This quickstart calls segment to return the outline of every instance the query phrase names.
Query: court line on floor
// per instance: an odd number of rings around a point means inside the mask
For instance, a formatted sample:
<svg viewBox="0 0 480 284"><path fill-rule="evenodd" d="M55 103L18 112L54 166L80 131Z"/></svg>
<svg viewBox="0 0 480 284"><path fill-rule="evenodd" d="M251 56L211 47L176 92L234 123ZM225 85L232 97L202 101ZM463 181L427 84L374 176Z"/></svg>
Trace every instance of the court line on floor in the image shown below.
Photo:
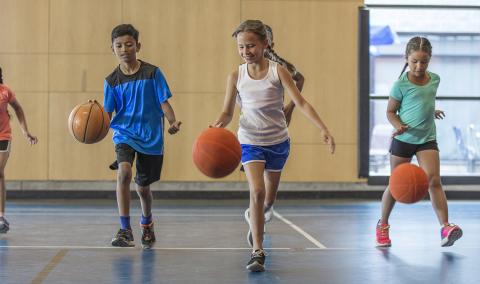
<svg viewBox="0 0 480 284"><path fill-rule="evenodd" d="M276 217L288 225L303 236L317 247L320 249L326 249L327 247L321 243L308 233L293 223L289 220L282 216L281 214L276 211L273 212Z"/></svg>
<svg viewBox="0 0 480 284"><path fill-rule="evenodd" d="M75 250L101 249L115 250L144 250L139 247L125 247L119 248L121 247L105 246L56 246L40 245L38 246L0 246L0 249L4 248L9 249L50 249ZM196 250L200 251L205 250L251 250L251 247L240 247L236 248L222 247L153 247L152 250ZM272 250L290 250L301 249L299 248L274 247L265 249ZM300 248L303 249L308 249L306 248Z"/></svg>
<svg viewBox="0 0 480 284"><path fill-rule="evenodd" d="M44 281L48 276L51 271L59 264L66 254L68 250L66 249L61 249L50 261L44 268L43 270L38 273L31 283L34 284L39 284L44 282Z"/></svg>

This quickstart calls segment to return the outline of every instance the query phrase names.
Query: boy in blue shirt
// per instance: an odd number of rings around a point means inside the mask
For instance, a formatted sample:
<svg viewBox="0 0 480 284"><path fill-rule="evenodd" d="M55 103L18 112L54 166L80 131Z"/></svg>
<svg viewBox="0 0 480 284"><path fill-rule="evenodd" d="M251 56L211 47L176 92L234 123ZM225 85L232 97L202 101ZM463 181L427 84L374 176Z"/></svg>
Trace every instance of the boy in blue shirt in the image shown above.
<svg viewBox="0 0 480 284"><path fill-rule="evenodd" d="M136 174L135 179L136 189L141 201L142 213L140 225L142 229L142 246L149 249L155 241L155 237L151 210L153 197L149 185L159 180L163 162L164 138L163 132L165 115L170 125L168 133L173 134L178 133L181 122L176 120L174 111L168 101L171 95L168 85L162 73L158 67L137 59L135 54L140 50L139 33L131 24L121 24L113 29L111 34L112 50L117 57L120 63L104 81L104 108L109 113L111 120L110 127L113 131L113 139L118 165L116 193L121 227L111 242L112 246L123 247L130 247L134 246L129 214L130 200L130 184L132 177L132 166L136 156ZM112 119L112 112L116 113Z"/></svg>

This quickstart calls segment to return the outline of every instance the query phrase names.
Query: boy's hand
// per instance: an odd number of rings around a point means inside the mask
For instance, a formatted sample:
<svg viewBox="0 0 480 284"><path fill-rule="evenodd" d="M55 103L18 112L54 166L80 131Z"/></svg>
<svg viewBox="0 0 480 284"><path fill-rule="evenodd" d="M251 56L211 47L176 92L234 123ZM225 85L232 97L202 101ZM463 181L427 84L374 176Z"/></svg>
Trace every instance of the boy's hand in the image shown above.
<svg viewBox="0 0 480 284"><path fill-rule="evenodd" d="M438 119L442 119L446 116L445 115L444 111L440 110L435 110L434 115L435 118Z"/></svg>
<svg viewBox="0 0 480 284"><path fill-rule="evenodd" d="M180 121L177 121L173 122L170 126L168 130L169 134L174 135L172 134L176 134L180 129L180 126L182 122Z"/></svg>
<svg viewBox="0 0 480 284"><path fill-rule="evenodd" d="M335 142L333 136L328 132L322 132L322 136L323 136L324 143L329 145L330 153L333 154L335 150Z"/></svg>

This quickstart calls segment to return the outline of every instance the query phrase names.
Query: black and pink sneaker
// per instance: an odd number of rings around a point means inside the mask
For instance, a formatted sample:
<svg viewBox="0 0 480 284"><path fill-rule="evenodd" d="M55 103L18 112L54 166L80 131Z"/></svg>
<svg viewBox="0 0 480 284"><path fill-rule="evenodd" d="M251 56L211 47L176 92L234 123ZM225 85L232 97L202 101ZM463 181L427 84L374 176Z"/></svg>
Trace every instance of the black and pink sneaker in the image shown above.
<svg viewBox="0 0 480 284"><path fill-rule="evenodd" d="M459 226L452 223L449 223L442 226L441 231L441 246L443 247L452 246L455 242L456 241L462 237L463 233L462 229Z"/></svg>

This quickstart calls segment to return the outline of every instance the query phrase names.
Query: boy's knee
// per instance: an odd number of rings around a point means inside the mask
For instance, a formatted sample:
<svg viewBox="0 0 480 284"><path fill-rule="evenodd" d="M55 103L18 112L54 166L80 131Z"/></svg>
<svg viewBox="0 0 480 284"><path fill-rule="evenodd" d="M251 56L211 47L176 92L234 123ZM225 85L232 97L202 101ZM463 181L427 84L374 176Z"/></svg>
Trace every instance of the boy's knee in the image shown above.
<svg viewBox="0 0 480 284"><path fill-rule="evenodd" d="M122 184L129 184L131 181L132 177L132 173L131 169L128 169L120 168L118 171L117 181Z"/></svg>
<svg viewBox="0 0 480 284"><path fill-rule="evenodd" d="M150 194L151 193L150 188L149 186L145 187L143 187L137 186L136 190L139 196L140 195L142 197L148 197Z"/></svg>

